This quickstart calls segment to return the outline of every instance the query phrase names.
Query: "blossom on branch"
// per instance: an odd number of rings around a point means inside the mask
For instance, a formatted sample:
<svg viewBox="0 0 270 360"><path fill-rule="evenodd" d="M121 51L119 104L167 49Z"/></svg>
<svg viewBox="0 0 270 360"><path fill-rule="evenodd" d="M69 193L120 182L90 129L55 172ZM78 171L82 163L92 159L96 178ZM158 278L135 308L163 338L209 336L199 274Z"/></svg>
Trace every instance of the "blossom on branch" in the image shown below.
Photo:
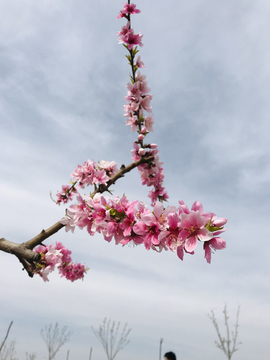
<svg viewBox="0 0 270 360"><path fill-rule="evenodd" d="M142 41L143 34L135 34L130 25L130 15L140 13L134 4L125 3L117 19L126 18L127 22L117 34L119 42L124 45L128 52L127 58L131 67L130 81L127 85L126 103L123 107L125 120L132 132L137 132L136 139L133 143L132 156L132 163L126 168L124 164L119 171L116 163L102 160L97 163L92 160L86 161L82 166L78 166L71 174L72 179L71 186L67 185L62 186L62 191L57 193L57 204L71 200L76 192L77 201L68 208L64 217L59 222L65 226L66 231L73 231L77 226L81 229L85 228L91 237L100 232L106 241L110 242L114 239L115 243L124 246L130 243L135 245L143 244L146 250L165 251L169 250L176 253L182 261L185 253L193 255L199 243L203 244L205 260L210 264L212 251L224 249L227 242L218 236L227 229L223 228L228 219L218 217L212 212L203 212L203 205L197 201L192 205L191 209L180 199L178 209L173 206L165 208L163 204L169 197L163 184L164 180L163 162L160 161L158 146L153 143L145 143L147 135L152 132L154 123L151 103L153 96L146 80L146 76L137 70L145 67L140 56L136 56L139 51L135 45L143 46ZM86 271L85 266L81 264L74 264L71 260L71 252L58 242L55 246L40 246L34 250L41 255L41 261L33 266L33 271L43 277L44 281L48 280L47 275L57 267L61 275L72 281L83 277ZM137 201L129 201L125 195L112 197L103 195L116 180L136 167L140 173L142 184L152 188L148 194L151 200L152 212L148 209L145 203ZM88 195L79 195L78 190L87 186L94 186L94 191Z"/></svg>
<svg viewBox="0 0 270 360"><path fill-rule="evenodd" d="M68 217L73 225L82 228L87 227L88 234L92 236L97 232L103 234L105 240L109 242L114 238L116 244L121 244L124 246L132 241L135 244L143 243L147 251L151 249L160 251L169 249L174 252L183 260L184 252L193 254L198 242L204 242L205 256L208 263L209 261L209 250L212 248L217 249L221 249L225 248L226 244L224 240L216 236L225 230L221 227L214 226L216 224L225 224L227 220L223 218L218 219L213 212L209 220L209 213L203 213L203 207L199 202L195 202L192 206L191 210L180 200L181 205L178 210L173 206L164 208L162 202L156 202L152 212L147 208L145 204L137 201L129 202L125 195L121 199L117 196L112 199L97 193L93 198L84 196L84 199L78 196L78 204L71 205L69 209L68 214L61 222L66 224Z"/></svg>
<svg viewBox="0 0 270 360"><path fill-rule="evenodd" d="M137 14L141 12L139 9L136 9L136 5L132 3L133 4L129 4L125 2L124 1L124 6L120 12L120 15L116 18L119 19L123 17L127 17L128 14Z"/></svg>
<svg viewBox="0 0 270 360"><path fill-rule="evenodd" d="M41 256L41 261L38 263L34 263L32 269L34 273L38 274L42 277L45 282L49 281L48 276L55 268L58 268L61 277L65 277L69 280L74 281L78 279L83 279L84 276L87 270L85 265L79 263L74 265L70 256L72 252L66 248L58 241L55 246L51 245L46 246L40 245L33 250Z"/></svg>

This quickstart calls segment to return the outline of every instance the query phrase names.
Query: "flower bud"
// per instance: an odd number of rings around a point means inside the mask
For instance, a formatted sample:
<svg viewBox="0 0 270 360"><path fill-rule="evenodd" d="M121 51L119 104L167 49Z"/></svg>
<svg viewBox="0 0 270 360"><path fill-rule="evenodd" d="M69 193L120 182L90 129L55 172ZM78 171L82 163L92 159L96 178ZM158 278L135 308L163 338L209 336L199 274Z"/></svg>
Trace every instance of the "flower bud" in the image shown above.
<svg viewBox="0 0 270 360"><path fill-rule="evenodd" d="M141 133L144 134L147 132L146 127L144 127L141 129Z"/></svg>
<svg viewBox="0 0 270 360"><path fill-rule="evenodd" d="M227 223L227 219L225 218L219 218L213 221L213 225L217 227L221 227Z"/></svg>
<svg viewBox="0 0 270 360"><path fill-rule="evenodd" d="M145 154L145 149L141 148L138 150L138 154L142 156L143 155Z"/></svg>

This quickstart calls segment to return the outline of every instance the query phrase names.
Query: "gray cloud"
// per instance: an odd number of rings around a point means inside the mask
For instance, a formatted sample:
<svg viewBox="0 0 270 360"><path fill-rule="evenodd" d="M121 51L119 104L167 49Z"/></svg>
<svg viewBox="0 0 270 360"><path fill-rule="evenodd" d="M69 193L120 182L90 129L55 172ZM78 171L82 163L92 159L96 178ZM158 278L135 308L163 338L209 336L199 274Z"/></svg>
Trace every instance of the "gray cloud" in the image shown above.
<svg viewBox="0 0 270 360"><path fill-rule="evenodd" d="M45 356L45 349L38 332L47 323L57 321L75 331L68 347L73 358L87 357L90 346L94 346L95 358L102 358L102 350L91 332L90 325L98 326L105 316L128 323L133 327L130 345L119 355L119 359L148 359L157 355L160 336L164 338L164 351L175 350L179 358L217 359L220 351L214 347L215 334L207 314L213 307L221 324L223 303L227 302L233 318L237 306L241 303L240 326L240 339L243 343L235 357L268 359L269 305L269 247L267 228L269 220L269 45L269 4L265 1L235 1L219 2L210 0L187 2L168 0L165 5L160 0L151 5L140 0L137 5L143 12L134 18L135 31L142 31L144 47L140 49L150 87L153 93L154 133L149 135L149 140L158 144L166 175L165 184L169 193L171 206L182 198L189 205L199 199L207 210L229 218L226 251L216 251L211 265L206 264L201 248L182 262L174 254L167 252L160 254L148 252L142 247L124 248L107 243L100 237L89 238L85 231L76 230L75 234L58 233L52 240L61 241L72 250L75 260L84 262L91 268L84 282L71 284L54 274L47 285L40 278L28 279L17 260L6 254L1 254L1 315L0 334L4 334L10 320L15 320L11 335L17 339L18 358L23 358L25 351L36 351L39 357ZM1 198L2 202L1 224L2 236L14 241L25 241L63 216L64 209L54 205L48 196L51 189L53 193L69 180L69 175L76 166L89 158L116 160L118 164L131 162L130 150L136 137L124 124L123 107L129 71L123 46L117 45L116 33L124 22L115 18L123 2L34 1L23 2L2 0L1 4L0 47ZM134 172L115 185L115 195L125 193L131 199L147 200L148 189L141 186L138 174ZM66 359L64 349L59 358Z"/></svg>

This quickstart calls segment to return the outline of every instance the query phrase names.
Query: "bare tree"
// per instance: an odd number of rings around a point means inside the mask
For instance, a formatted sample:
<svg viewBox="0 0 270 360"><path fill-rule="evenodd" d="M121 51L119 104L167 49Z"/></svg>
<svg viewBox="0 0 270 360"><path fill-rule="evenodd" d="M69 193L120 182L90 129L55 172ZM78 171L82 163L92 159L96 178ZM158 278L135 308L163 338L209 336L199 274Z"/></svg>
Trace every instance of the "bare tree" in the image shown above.
<svg viewBox="0 0 270 360"><path fill-rule="evenodd" d="M36 354L34 353L29 353L29 355L26 351L26 360L36 360Z"/></svg>
<svg viewBox="0 0 270 360"><path fill-rule="evenodd" d="M127 323L125 324L121 334L119 340L117 340L118 334L120 327L120 322L116 325L114 320L111 324L111 320L104 319L103 324L99 326L99 330L96 330L92 327L94 333L98 339L102 344L108 359L109 360L113 360L120 351L130 342L127 338L132 328L127 329Z"/></svg>
<svg viewBox="0 0 270 360"><path fill-rule="evenodd" d="M225 304L223 312L225 322L226 334L226 338L221 336L218 324L213 310L211 310L211 314L208 314L209 317L213 324L218 336L219 341L215 341L216 346L225 354L228 360L231 360L233 353L237 351L237 346L241 344L241 342L237 342L239 322L239 318L240 306L238 308L236 318L236 322L234 326L235 327L235 331L231 331L231 338L230 336L230 332L228 320L229 318L227 310L227 306Z"/></svg>
<svg viewBox="0 0 270 360"><path fill-rule="evenodd" d="M8 338L11 327L13 323L13 321L12 320L7 330L5 337L0 346L0 360L17 360L15 357L15 352L16 354L15 347L15 341L11 341L8 345L6 342Z"/></svg>
<svg viewBox="0 0 270 360"><path fill-rule="evenodd" d="M48 327L46 325L45 328L41 330L40 334L45 343L48 350L48 360L53 360L55 357L57 353L64 344L69 341L70 337L72 334L72 332L67 332L67 326L64 326L61 330L59 327L58 323L56 322L54 326L53 326L52 322Z"/></svg>
<svg viewBox="0 0 270 360"><path fill-rule="evenodd" d="M18 360L15 356L16 353L15 348L16 343L13 339L8 345L6 343L3 347L0 353L0 360Z"/></svg>

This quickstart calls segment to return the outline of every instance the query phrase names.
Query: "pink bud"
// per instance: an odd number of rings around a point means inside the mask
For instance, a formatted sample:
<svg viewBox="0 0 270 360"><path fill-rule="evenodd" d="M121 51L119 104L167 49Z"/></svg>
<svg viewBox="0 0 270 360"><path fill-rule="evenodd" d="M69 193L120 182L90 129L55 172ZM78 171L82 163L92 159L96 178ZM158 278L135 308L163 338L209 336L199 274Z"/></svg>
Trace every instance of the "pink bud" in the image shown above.
<svg viewBox="0 0 270 360"><path fill-rule="evenodd" d="M149 146L152 150L153 149L157 148L157 144L149 144Z"/></svg>
<svg viewBox="0 0 270 360"><path fill-rule="evenodd" d="M138 139L138 141L140 141L144 139L146 137L142 134L139 134Z"/></svg>
<svg viewBox="0 0 270 360"><path fill-rule="evenodd" d="M138 152L139 155L144 155L145 153L145 149L141 148L140 148Z"/></svg>
<svg viewBox="0 0 270 360"><path fill-rule="evenodd" d="M144 127L141 129L141 133L144 134L147 132L146 127Z"/></svg>
<svg viewBox="0 0 270 360"><path fill-rule="evenodd" d="M227 223L227 219L225 218L219 218L215 220L214 219L213 224L214 226L221 227Z"/></svg>

